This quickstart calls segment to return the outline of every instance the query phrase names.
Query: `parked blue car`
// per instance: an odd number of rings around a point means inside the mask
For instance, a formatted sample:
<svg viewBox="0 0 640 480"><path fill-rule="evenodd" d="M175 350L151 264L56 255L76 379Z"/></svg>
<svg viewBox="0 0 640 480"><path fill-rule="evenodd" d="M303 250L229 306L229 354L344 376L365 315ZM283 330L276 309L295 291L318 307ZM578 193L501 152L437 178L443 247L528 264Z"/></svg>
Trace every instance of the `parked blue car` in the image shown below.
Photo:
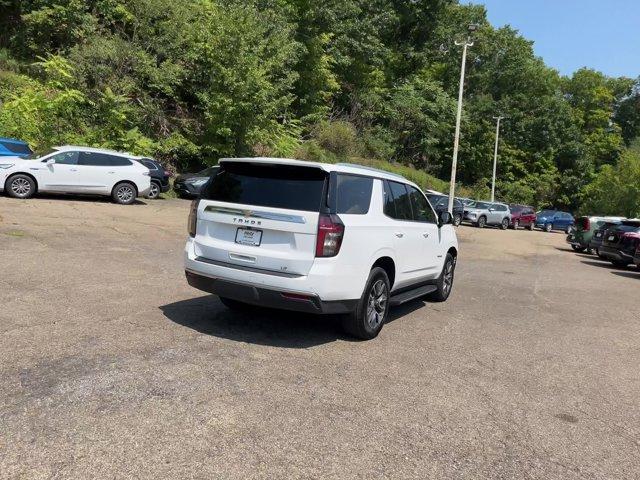
<svg viewBox="0 0 640 480"><path fill-rule="evenodd" d="M542 210L536 214L535 226L547 232L551 232L553 230L561 230L570 233L575 223L574 217L570 213L556 210Z"/></svg>
<svg viewBox="0 0 640 480"><path fill-rule="evenodd" d="M22 158L27 157L33 153L31 149L27 143L23 141L9 138L0 137L0 157L12 156L16 156Z"/></svg>

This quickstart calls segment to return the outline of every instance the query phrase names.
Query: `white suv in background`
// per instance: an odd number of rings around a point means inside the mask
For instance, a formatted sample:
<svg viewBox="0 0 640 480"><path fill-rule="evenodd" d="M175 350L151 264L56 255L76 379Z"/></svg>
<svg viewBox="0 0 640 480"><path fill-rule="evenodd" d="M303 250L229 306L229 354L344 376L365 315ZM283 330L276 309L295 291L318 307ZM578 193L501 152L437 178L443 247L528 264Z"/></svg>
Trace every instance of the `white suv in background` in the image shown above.
<svg viewBox="0 0 640 480"><path fill-rule="evenodd" d="M451 292L458 251L456 235L448 211L437 218L427 199L417 186L400 176L355 165L333 165L293 160L263 158L221 159L220 169L203 188L200 198L193 202L189 220L189 233L184 256L187 281L195 288L218 295L223 303L230 308L242 307L246 304L323 314L343 314L346 331L360 338L371 339L379 333L387 318L389 307L426 295L437 301L445 301Z"/></svg>
<svg viewBox="0 0 640 480"><path fill-rule="evenodd" d="M15 198L29 198L38 192L86 194L111 196L115 202L122 204L132 204L138 196L145 196L150 191L151 182L149 169L139 162L140 157L109 150L86 147L64 146L54 148L52 152L34 160L11 157L0 158L0 190Z"/></svg>

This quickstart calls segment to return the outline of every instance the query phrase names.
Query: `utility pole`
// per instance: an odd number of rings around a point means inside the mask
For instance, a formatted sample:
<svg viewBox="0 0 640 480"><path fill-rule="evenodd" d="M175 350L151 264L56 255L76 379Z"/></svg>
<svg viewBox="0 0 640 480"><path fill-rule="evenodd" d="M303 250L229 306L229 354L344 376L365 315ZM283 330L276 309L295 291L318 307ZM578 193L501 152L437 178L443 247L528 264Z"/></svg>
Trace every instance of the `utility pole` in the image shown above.
<svg viewBox="0 0 640 480"><path fill-rule="evenodd" d="M453 207L455 191L456 174L460 132L462 109L464 84L466 64L467 48L473 46L473 41L471 41L471 34L478 29L478 25L472 24L468 26L469 34L466 40L462 42L455 41L455 45L459 46L463 46L459 90L457 112L455 133L453 154L451 170L451 176L448 203L448 212L453 216Z"/></svg>
<svg viewBox="0 0 640 480"><path fill-rule="evenodd" d="M491 197L491 202L495 202L495 188L496 176L497 164L498 148L499 140L500 124L501 120L505 118L504 116L498 116L492 118L497 121L496 130L496 136L494 153L493 170L492 180Z"/></svg>

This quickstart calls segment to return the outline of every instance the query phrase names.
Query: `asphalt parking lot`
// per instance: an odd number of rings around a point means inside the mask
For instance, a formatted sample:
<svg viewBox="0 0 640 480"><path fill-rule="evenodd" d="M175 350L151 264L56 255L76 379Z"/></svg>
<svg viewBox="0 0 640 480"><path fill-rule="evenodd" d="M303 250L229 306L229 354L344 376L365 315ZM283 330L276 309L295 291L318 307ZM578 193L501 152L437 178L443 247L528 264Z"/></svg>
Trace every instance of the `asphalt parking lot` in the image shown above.
<svg viewBox="0 0 640 480"><path fill-rule="evenodd" d="M416 302L396 310L378 338L366 343L343 336L336 321L298 314L263 312L241 315L229 313L216 298L190 288L183 277L182 258L189 202L180 200L145 201L128 207L92 199L40 198L22 201L1 197L0 206L0 479L127 478L269 479L278 478L461 478L628 479L640 477L640 272L617 270L591 256L570 253L561 234L462 227L458 229L461 248L453 295L444 305Z"/></svg>

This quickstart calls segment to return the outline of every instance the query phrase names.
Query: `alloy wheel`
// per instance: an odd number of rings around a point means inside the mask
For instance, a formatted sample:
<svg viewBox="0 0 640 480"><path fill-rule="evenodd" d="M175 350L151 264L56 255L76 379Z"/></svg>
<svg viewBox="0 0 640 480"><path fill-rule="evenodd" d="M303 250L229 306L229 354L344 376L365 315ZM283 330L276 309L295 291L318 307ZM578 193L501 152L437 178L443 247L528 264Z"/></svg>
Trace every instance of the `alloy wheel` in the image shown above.
<svg viewBox="0 0 640 480"><path fill-rule="evenodd" d="M386 283L381 278L375 282L370 291L367 303L367 322L370 328L373 330L377 329L384 320L387 308L388 294Z"/></svg>
<svg viewBox="0 0 640 480"><path fill-rule="evenodd" d="M445 297L448 295L452 287L453 282L454 262L449 260L445 266L443 281L443 292Z"/></svg>
<svg viewBox="0 0 640 480"><path fill-rule="evenodd" d="M159 186L154 182L152 182L148 196L150 199L154 199L158 197L160 192Z"/></svg>
<svg viewBox="0 0 640 480"><path fill-rule="evenodd" d="M31 191L31 185L29 181L24 178L19 177L15 179L11 182L11 190L16 196L23 197L27 196Z"/></svg>
<svg viewBox="0 0 640 480"><path fill-rule="evenodd" d="M514 222L514 230L518 230L520 225L519 226L519 222L520 221L516 220Z"/></svg>
<svg viewBox="0 0 640 480"><path fill-rule="evenodd" d="M117 193L117 197L119 201L123 203L127 203L131 201L134 197L134 193L133 188L127 185L123 185L118 189Z"/></svg>

